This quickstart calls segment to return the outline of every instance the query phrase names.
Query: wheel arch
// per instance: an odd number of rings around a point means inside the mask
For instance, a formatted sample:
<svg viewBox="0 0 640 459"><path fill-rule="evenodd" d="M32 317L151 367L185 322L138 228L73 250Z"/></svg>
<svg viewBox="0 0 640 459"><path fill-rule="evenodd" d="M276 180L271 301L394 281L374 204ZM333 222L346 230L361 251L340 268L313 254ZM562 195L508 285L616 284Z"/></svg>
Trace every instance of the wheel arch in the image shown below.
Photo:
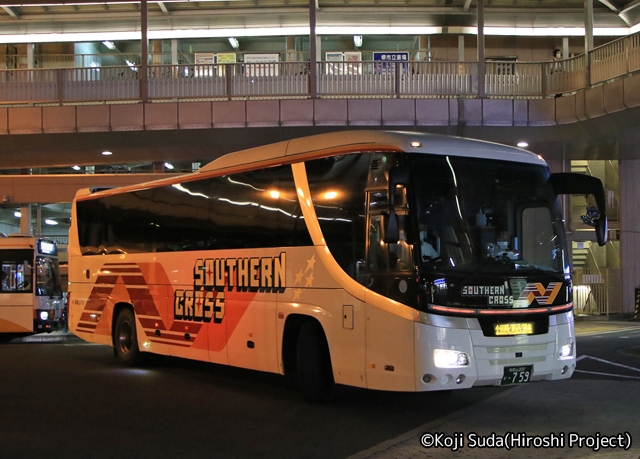
<svg viewBox="0 0 640 459"><path fill-rule="evenodd" d="M119 302L114 305L113 312L111 319L111 337L112 345L115 349L115 330L118 316L123 310L128 309L133 313L135 320L135 311L134 307L131 303L123 302Z"/></svg>
<svg viewBox="0 0 640 459"><path fill-rule="evenodd" d="M283 371L285 375L291 375L297 373L297 355L298 337L303 324L307 322L315 322L320 328L324 334L329 353L329 357L331 360L331 354L327 334L320 320L316 317L304 314L289 314L286 318L283 332L282 347L282 353Z"/></svg>

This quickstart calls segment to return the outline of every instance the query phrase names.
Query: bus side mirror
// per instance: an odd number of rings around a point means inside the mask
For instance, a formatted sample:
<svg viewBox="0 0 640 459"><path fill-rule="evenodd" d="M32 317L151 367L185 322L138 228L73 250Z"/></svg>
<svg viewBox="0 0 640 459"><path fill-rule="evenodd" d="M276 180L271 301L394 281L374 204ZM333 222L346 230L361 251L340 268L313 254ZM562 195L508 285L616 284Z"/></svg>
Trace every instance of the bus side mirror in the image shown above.
<svg viewBox="0 0 640 459"><path fill-rule="evenodd" d="M560 194L578 194L593 195L595 199L597 207L587 207L587 214L580 218L583 222L595 228L596 238L599 246L604 246L607 241L607 237L608 223L606 215L606 202L603 184L598 178L582 174L572 173L553 173L549 179L549 184L556 198Z"/></svg>

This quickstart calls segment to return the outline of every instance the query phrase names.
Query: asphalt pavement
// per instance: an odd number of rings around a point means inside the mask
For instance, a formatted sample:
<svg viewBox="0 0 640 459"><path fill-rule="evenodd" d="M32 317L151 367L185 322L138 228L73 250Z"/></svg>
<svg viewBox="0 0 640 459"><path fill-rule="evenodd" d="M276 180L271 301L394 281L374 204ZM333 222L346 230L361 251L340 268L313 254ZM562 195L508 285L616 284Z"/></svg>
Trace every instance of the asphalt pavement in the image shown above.
<svg viewBox="0 0 640 459"><path fill-rule="evenodd" d="M424 425L352 456L347 459L399 459L428 458L485 459L574 458L640 459L640 352L638 352L637 366L625 366L625 373L638 374L634 376L606 377L600 379L582 379L574 377L568 380L528 384L516 386L476 404ZM597 335L625 331L636 336L640 331L640 321L596 319L591 318L577 318L575 326L577 336ZM617 371L614 363L612 373Z"/></svg>
<svg viewBox="0 0 640 459"><path fill-rule="evenodd" d="M562 381L537 383L515 386L472 406L448 415L354 455L347 459L476 458L506 459L521 458L592 458L631 459L640 458L640 375L640 348L636 365L625 367L628 373L638 376L622 376L618 378L588 379L574 378ZM606 320L609 318L578 317L575 324L576 336L598 335L624 331L637 336L640 331L640 321L628 320ZM40 334L14 340L27 343L71 343L82 341L69 332L57 331L47 334Z"/></svg>

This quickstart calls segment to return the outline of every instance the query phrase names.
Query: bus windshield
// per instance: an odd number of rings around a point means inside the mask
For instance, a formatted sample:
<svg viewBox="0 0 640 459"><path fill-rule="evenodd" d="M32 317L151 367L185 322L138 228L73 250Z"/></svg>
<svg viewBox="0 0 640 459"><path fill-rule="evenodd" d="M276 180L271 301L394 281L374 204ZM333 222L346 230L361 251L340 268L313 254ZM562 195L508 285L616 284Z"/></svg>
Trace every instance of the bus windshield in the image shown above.
<svg viewBox="0 0 640 459"><path fill-rule="evenodd" d="M419 256L423 269L466 274L482 271L524 274L531 272L563 273L567 263L561 213L555 199L546 186L549 175L547 168L538 165L451 156L411 155L411 166L414 205L416 206L419 241Z"/></svg>

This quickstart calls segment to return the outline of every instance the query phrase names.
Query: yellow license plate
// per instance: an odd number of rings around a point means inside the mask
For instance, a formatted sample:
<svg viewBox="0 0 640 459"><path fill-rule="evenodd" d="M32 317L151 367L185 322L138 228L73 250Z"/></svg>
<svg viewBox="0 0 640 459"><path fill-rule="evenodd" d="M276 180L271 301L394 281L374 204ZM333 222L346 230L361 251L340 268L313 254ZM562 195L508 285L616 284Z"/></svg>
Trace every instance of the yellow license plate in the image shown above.
<svg viewBox="0 0 640 459"><path fill-rule="evenodd" d="M495 336L507 336L527 334L533 334L533 323L505 323L501 324L495 324Z"/></svg>

